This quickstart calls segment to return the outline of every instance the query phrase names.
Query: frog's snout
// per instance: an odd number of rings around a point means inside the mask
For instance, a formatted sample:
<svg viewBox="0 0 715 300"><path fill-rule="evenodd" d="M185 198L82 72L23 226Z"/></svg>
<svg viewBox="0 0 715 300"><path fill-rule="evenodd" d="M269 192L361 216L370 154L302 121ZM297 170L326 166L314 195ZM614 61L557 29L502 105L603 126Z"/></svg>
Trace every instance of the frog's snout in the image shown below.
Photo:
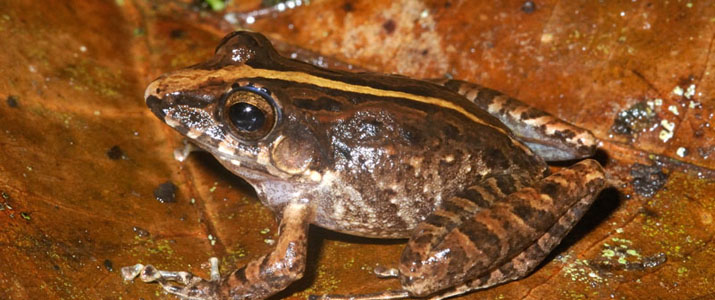
<svg viewBox="0 0 715 300"><path fill-rule="evenodd" d="M158 117L163 120L166 114L167 109L179 105L187 105L193 107L203 107L212 101L212 97L206 93L190 92L193 91L203 91L197 87L202 81L196 80L205 74L200 70L185 69L164 74L150 83L145 90L144 95L145 102L152 112Z"/></svg>
<svg viewBox="0 0 715 300"><path fill-rule="evenodd" d="M150 109L159 119L164 120L166 113L166 109L169 105L167 103L160 94L161 91L159 87L160 85L160 81L165 77L163 76L151 82L147 87L144 94L144 98L147 105Z"/></svg>

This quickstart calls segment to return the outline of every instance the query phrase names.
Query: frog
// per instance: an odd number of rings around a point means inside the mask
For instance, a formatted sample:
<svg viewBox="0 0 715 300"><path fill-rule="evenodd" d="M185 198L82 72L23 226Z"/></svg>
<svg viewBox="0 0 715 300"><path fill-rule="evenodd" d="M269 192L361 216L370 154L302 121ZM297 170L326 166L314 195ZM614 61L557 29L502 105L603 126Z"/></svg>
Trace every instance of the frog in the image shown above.
<svg viewBox="0 0 715 300"><path fill-rule="evenodd" d="M144 99L152 113L254 188L260 202L274 212L279 221L278 236L271 251L221 276L214 257L209 280L184 272L165 271L139 264L122 269L126 281L137 277L146 282L158 282L167 292L186 299L266 299L302 277L305 272L308 228L312 225L347 234L371 238L408 239L397 266L375 269L378 276L398 279L401 289L346 295L320 295L318 299L361 299L446 298L520 279L532 273L578 222L607 184L604 168L592 157L599 140L590 132L497 91L473 83L452 79L414 79L399 75L326 69L279 55L265 35L248 31L236 31L225 36L208 61L162 75L147 86ZM579 161L552 173L546 161Z"/></svg>

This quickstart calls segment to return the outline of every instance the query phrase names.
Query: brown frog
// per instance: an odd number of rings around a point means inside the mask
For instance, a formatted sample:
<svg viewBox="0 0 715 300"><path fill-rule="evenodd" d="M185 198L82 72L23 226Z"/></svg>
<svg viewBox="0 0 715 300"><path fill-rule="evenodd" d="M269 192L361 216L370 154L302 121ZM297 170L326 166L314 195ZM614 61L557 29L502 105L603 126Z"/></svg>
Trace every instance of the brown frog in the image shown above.
<svg viewBox="0 0 715 300"><path fill-rule="evenodd" d="M400 76L328 70L280 56L263 35L250 32L233 32L224 38L209 61L162 76L148 86L144 97L153 113L253 186L263 204L272 209L280 220L279 235L274 250L220 278L216 266L209 281L184 272L159 271L151 266L138 265L125 268L125 278L160 282L166 291L190 299L265 299L302 277L306 261L306 235L310 224L349 234L377 238L409 238L398 267L382 273L399 278L403 289L362 295L326 296L322 298L370 298L449 297L527 276L545 258L589 208L598 192L606 185L604 171L596 161L587 159L551 175L544 160L565 160L582 158L593 154L597 141L590 133L493 90L457 80L420 81Z"/></svg>

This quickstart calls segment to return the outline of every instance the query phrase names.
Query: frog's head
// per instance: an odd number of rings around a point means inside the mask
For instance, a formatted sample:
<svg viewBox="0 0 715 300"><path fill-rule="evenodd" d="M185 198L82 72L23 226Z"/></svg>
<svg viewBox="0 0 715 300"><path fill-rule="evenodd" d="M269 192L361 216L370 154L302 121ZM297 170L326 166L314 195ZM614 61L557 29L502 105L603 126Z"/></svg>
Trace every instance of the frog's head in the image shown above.
<svg viewBox="0 0 715 300"><path fill-rule="evenodd" d="M291 86L286 74L299 72L285 72L297 64L299 69L307 66L279 56L266 38L259 34L247 32L235 32L225 37L209 61L164 75L152 82L147 88L145 94L146 103L155 115L203 149L211 153L231 170L250 181L257 180L303 177L307 180L315 178L320 147L312 129L304 124L305 116L296 115L283 87Z"/></svg>

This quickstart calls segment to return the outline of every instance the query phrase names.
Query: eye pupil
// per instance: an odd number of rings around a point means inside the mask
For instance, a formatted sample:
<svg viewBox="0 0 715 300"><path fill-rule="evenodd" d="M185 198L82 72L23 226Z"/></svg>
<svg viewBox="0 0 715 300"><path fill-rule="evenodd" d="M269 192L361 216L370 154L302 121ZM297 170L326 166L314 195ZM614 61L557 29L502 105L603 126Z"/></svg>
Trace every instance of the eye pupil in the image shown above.
<svg viewBox="0 0 715 300"><path fill-rule="evenodd" d="M229 109L229 116L231 121L235 127L241 130L250 131L254 131L262 128L263 124L265 123L266 117L263 111L262 111L257 107L248 103L242 102L232 105Z"/></svg>

